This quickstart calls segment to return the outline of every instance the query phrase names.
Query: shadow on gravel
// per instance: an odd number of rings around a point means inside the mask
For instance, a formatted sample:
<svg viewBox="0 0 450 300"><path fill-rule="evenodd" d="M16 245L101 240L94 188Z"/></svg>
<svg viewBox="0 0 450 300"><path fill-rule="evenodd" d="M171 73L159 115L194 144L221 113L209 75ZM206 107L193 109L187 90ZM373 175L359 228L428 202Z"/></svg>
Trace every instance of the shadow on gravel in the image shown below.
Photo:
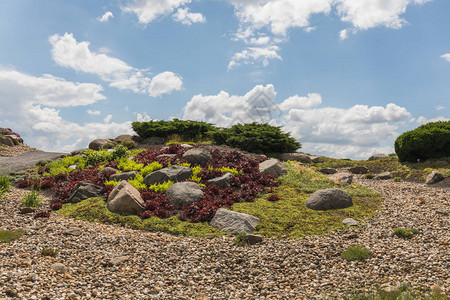
<svg viewBox="0 0 450 300"><path fill-rule="evenodd" d="M59 158L63 155L67 155L69 153L47 152L27 152L29 153L24 153L20 155L11 157L0 157L0 174L7 174L10 172L15 172L33 167L34 167L39 160L47 160L45 159L55 160Z"/></svg>

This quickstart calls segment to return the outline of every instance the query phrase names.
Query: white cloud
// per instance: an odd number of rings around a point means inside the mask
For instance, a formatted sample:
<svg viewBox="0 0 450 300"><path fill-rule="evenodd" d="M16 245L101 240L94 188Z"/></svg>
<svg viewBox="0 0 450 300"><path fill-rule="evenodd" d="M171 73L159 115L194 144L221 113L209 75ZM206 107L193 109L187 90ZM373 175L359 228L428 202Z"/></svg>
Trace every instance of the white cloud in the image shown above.
<svg viewBox="0 0 450 300"><path fill-rule="evenodd" d="M148 122L152 120L152 118L146 113L140 114L142 113L137 113L136 115L138 123L139 122Z"/></svg>
<svg viewBox="0 0 450 300"><path fill-rule="evenodd" d="M187 8L179 8L176 13L173 14L172 17L175 21L179 22L185 25L192 25L192 23L203 23L207 20L206 19L201 13L193 13L189 12L189 8L185 7Z"/></svg>
<svg viewBox="0 0 450 300"><path fill-rule="evenodd" d="M157 0L133 0L129 5L122 8L123 11L136 14L138 16L139 22L143 24L147 24L155 20L159 17L173 13L178 7L182 6L191 2L191 0L163 0L165 1Z"/></svg>
<svg viewBox="0 0 450 300"><path fill-rule="evenodd" d="M382 0L336 0L335 2L338 15L340 16L342 21L352 23L354 27L361 30L365 30L380 26L397 29L401 27L408 22L399 16L405 13L408 5L413 4L423 4L431 0L388 0L390 1Z"/></svg>
<svg viewBox="0 0 450 300"><path fill-rule="evenodd" d="M169 93L174 90L180 90L182 83L182 78L171 72L165 72L158 74L152 79L144 74L145 70L140 70L130 66L122 60L112 57L102 53L95 53L89 49L90 43L85 41L81 42L77 42L72 34L66 33L62 36L56 34L51 36L49 40L52 45L52 55L53 59L58 65L79 71L98 75L103 80L109 83L110 86L123 90L130 90L136 93L147 93L151 96L155 97L154 95L158 96L164 93ZM160 93L152 93L152 83L155 79L158 84L161 77L167 77L167 73L171 74L170 82L167 83Z"/></svg>
<svg viewBox="0 0 450 300"><path fill-rule="evenodd" d="M107 115L104 119L104 123L108 124L109 123L111 122L112 116L110 113L109 115Z"/></svg>
<svg viewBox="0 0 450 300"><path fill-rule="evenodd" d="M265 86L257 85L253 89L243 96L231 95L222 90L219 94L205 96L200 94L193 96L184 109L184 119L204 121L212 123L218 126L226 127L238 123L243 123L269 121L274 113L278 112L274 106L274 99L276 94L273 85L270 84Z"/></svg>
<svg viewBox="0 0 450 300"><path fill-rule="evenodd" d="M282 102L282 103L278 105L279 109L283 111L285 111L289 110L293 108L308 108L316 106L321 104L322 103L322 99L320 94L314 93L310 93L306 97L302 97L297 95L290 97Z"/></svg>
<svg viewBox="0 0 450 300"><path fill-rule="evenodd" d="M339 33L339 37L341 41L344 40L346 40L348 37L348 33L347 29L343 29L345 30L341 30Z"/></svg>
<svg viewBox="0 0 450 300"><path fill-rule="evenodd" d="M88 83L74 83L49 75L38 77L16 71L0 69L0 121L6 126L12 128L23 136L26 144L46 151L70 151L79 148L85 148L92 139L104 137L113 137L125 133L132 133L130 122L105 124L101 123L86 123L82 125L64 120L60 114L60 109L76 106L86 106L105 99L105 95L101 95L102 87L96 84Z"/></svg>
<svg viewBox="0 0 450 300"><path fill-rule="evenodd" d="M108 21L109 19L114 17L112 12L109 11L105 13L100 17L98 18L99 22L102 22L103 23Z"/></svg>
<svg viewBox="0 0 450 300"><path fill-rule="evenodd" d="M450 53L446 53L446 54L441 55L441 59L442 58L448 62L450 62Z"/></svg>
<svg viewBox="0 0 450 300"><path fill-rule="evenodd" d="M87 109L86 112L90 115L100 115L101 113L100 111Z"/></svg>
<svg viewBox="0 0 450 300"><path fill-rule="evenodd" d="M311 26L304 28L304 31L309 33L310 32L311 32L317 29L317 26Z"/></svg>
<svg viewBox="0 0 450 300"><path fill-rule="evenodd" d="M421 125L426 124L430 122L445 121L449 121L450 119L446 118L447 117L440 116L433 118L429 119L425 118L427 117L421 116L420 117L416 119L418 120L416 122Z"/></svg>
<svg viewBox="0 0 450 300"><path fill-rule="evenodd" d="M263 66L269 66L269 59L274 59L283 60L278 54L279 48L278 46L269 46L267 47L249 47L241 52L234 54L228 66L229 70L233 68L242 64L253 64L256 62L262 62Z"/></svg>
<svg viewBox="0 0 450 300"><path fill-rule="evenodd" d="M394 151L392 146L398 134L397 129L412 117L405 108L389 103L385 107L377 106L356 105L347 109L331 107L319 108L311 108L323 103L320 94L314 93L308 94L307 97L293 96L276 105L274 101L276 94L273 84L264 86L258 85L244 96L231 95L224 91L216 95L196 95L185 105L183 118L187 119L210 122L219 126L228 127L236 123L261 122L268 122L274 125L283 126L283 130L288 131L303 144L302 151L335 157L366 158L376 152L390 153Z"/></svg>
<svg viewBox="0 0 450 300"><path fill-rule="evenodd" d="M442 105L438 105L436 106L435 107L436 111L439 111L445 109L446 107Z"/></svg>
<svg viewBox="0 0 450 300"><path fill-rule="evenodd" d="M182 78L178 76L171 72L164 72L155 76L151 81L148 92L151 97L157 97L175 90L177 91L181 90L183 82L182 83Z"/></svg>

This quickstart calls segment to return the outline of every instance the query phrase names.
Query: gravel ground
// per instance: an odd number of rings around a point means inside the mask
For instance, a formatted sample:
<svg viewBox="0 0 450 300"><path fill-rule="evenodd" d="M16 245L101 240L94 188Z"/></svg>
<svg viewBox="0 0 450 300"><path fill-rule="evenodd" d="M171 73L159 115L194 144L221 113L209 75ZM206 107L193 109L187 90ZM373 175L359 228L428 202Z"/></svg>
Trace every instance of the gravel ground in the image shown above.
<svg viewBox="0 0 450 300"><path fill-rule="evenodd" d="M300 240L279 240L267 239L261 244L249 247L234 246L231 237L208 239L178 237L162 233L152 233L113 226L70 219L52 214L51 219L33 219L33 214L18 214L20 198L29 191L14 189L0 200L0 229L26 229L25 236L13 242L0 244L0 299L8 299L11 295L23 299L268 299L336 299L357 289L364 290L382 284L409 283L427 289L437 284L443 292L450 292L450 216L449 191L430 188L422 184L403 182L365 180L359 177L355 180L378 191L386 198L384 209L378 212L373 218L356 229L334 232L328 235ZM364 245L372 251L373 257L363 262L347 262L339 255L347 246ZM422 232L408 240L392 236L392 230L397 227L412 227ZM59 251L56 257L43 256L39 251L46 247L53 248Z"/></svg>

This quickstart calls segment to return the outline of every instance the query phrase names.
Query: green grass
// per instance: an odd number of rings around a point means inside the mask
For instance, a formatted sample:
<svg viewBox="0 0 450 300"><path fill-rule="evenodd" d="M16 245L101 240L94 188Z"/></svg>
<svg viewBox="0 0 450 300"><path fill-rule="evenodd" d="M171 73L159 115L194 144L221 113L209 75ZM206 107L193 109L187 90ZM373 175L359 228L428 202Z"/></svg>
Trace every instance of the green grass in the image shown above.
<svg viewBox="0 0 450 300"><path fill-rule="evenodd" d="M421 287L414 289L410 286L405 287L407 288L399 287L388 292L380 288L375 289L369 292L356 291L352 293L348 296L343 297L344 300L417 300L447 300L448 296L436 291L424 291Z"/></svg>
<svg viewBox="0 0 450 300"><path fill-rule="evenodd" d="M358 246L351 246L349 247L341 253L341 256L347 260L350 261L358 260L356 261L362 261L370 257L372 255L371 254L370 250L362 246L356 245Z"/></svg>
<svg viewBox="0 0 450 300"><path fill-rule="evenodd" d="M264 197L256 199L255 202L237 203L233 205L233 210L253 215L260 218L261 222L257 226L257 233L269 237L282 238L280 237L299 238L311 235L319 235L335 229L345 228L341 221L349 217L360 221L369 218L376 210L381 208L383 200L378 194L360 185L341 186L328 179L323 175L299 164L293 163L288 165L288 174L280 178L282 184L277 190L277 195L281 196L281 200L274 202L270 202ZM308 209L304 204L312 192L326 188L341 188L349 192L353 199L354 206L343 209L320 211Z"/></svg>
<svg viewBox="0 0 450 300"><path fill-rule="evenodd" d="M249 246L249 242L248 237L246 233L240 233L236 235L233 241L234 244L240 246Z"/></svg>
<svg viewBox="0 0 450 300"><path fill-rule="evenodd" d="M327 167L331 167L335 168L340 167L363 166L368 168L370 173L378 174L387 171L391 172L396 177L406 180L408 179L413 180L425 181L426 177L434 170L441 172L445 177L450 176L450 164L444 165L431 160L423 163L400 163L396 157L389 157L384 159L372 161L365 160L355 161L340 159L329 158L325 157L324 159L324 163L315 164L311 164L312 167L319 169ZM442 161L448 161L450 158L446 157L435 160Z"/></svg>
<svg viewBox="0 0 450 300"><path fill-rule="evenodd" d="M51 248L42 248L40 251L40 253L44 256L56 257L59 251L55 249Z"/></svg>
<svg viewBox="0 0 450 300"><path fill-rule="evenodd" d="M32 190L30 193L26 194L23 198L22 205L26 207L39 207L40 203L40 201L38 197L40 193L38 190Z"/></svg>
<svg viewBox="0 0 450 300"><path fill-rule="evenodd" d="M415 234L419 234L420 233L419 230L418 230L414 228L409 229L407 228L395 228L393 232L393 235L403 238L412 238Z"/></svg>
<svg viewBox="0 0 450 300"><path fill-rule="evenodd" d="M18 230L0 230L0 243L8 243L12 241L20 238L25 232L25 231L20 229Z"/></svg>
<svg viewBox="0 0 450 300"><path fill-rule="evenodd" d="M8 175L1 175L0 173L0 197L1 197L6 193L8 192L12 181L12 178Z"/></svg>
<svg viewBox="0 0 450 300"><path fill-rule="evenodd" d="M202 237L207 233L213 233L218 236L224 234L205 223L190 223L179 220L177 216L165 219L154 217L143 220L139 217L135 215L119 214L110 212L106 206L106 202L101 198L90 198L75 204L64 204L62 208L56 212L57 214L88 221L110 224L117 224L134 229L165 232L173 234L181 234L187 236L193 236Z"/></svg>

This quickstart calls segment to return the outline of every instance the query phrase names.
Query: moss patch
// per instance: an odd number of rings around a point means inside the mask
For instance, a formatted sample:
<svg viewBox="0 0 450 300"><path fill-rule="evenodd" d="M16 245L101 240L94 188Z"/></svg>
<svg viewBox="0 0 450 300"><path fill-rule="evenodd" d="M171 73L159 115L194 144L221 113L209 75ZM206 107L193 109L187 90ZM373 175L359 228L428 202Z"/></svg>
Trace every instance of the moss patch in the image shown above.
<svg viewBox="0 0 450 300"><path fill-rule="evenodd" d="M25 232L25 231L20 229L18 230L0 230L0 243L8 243L12 241L20 238Z"/></svg>
<svg viewBox="0 0 450 300"><path fill-rule="evenodd" d="M176 216L166 219L162 219L154 216L150 218L143 220L139 217L134 215L120 214L110 212L106 206L106 202L101 198L90 198L75 204L64 204L62 208L56 212L57 214L78 219L94 222L98 222L108 224L117 224L134 229L139 229L151 231L159 231L174 234L181 234L187 236L193 236L202 237L207 233L212 233L218 235L223 235L223 233L205 223L192 223L181 221Z"/></svg>

